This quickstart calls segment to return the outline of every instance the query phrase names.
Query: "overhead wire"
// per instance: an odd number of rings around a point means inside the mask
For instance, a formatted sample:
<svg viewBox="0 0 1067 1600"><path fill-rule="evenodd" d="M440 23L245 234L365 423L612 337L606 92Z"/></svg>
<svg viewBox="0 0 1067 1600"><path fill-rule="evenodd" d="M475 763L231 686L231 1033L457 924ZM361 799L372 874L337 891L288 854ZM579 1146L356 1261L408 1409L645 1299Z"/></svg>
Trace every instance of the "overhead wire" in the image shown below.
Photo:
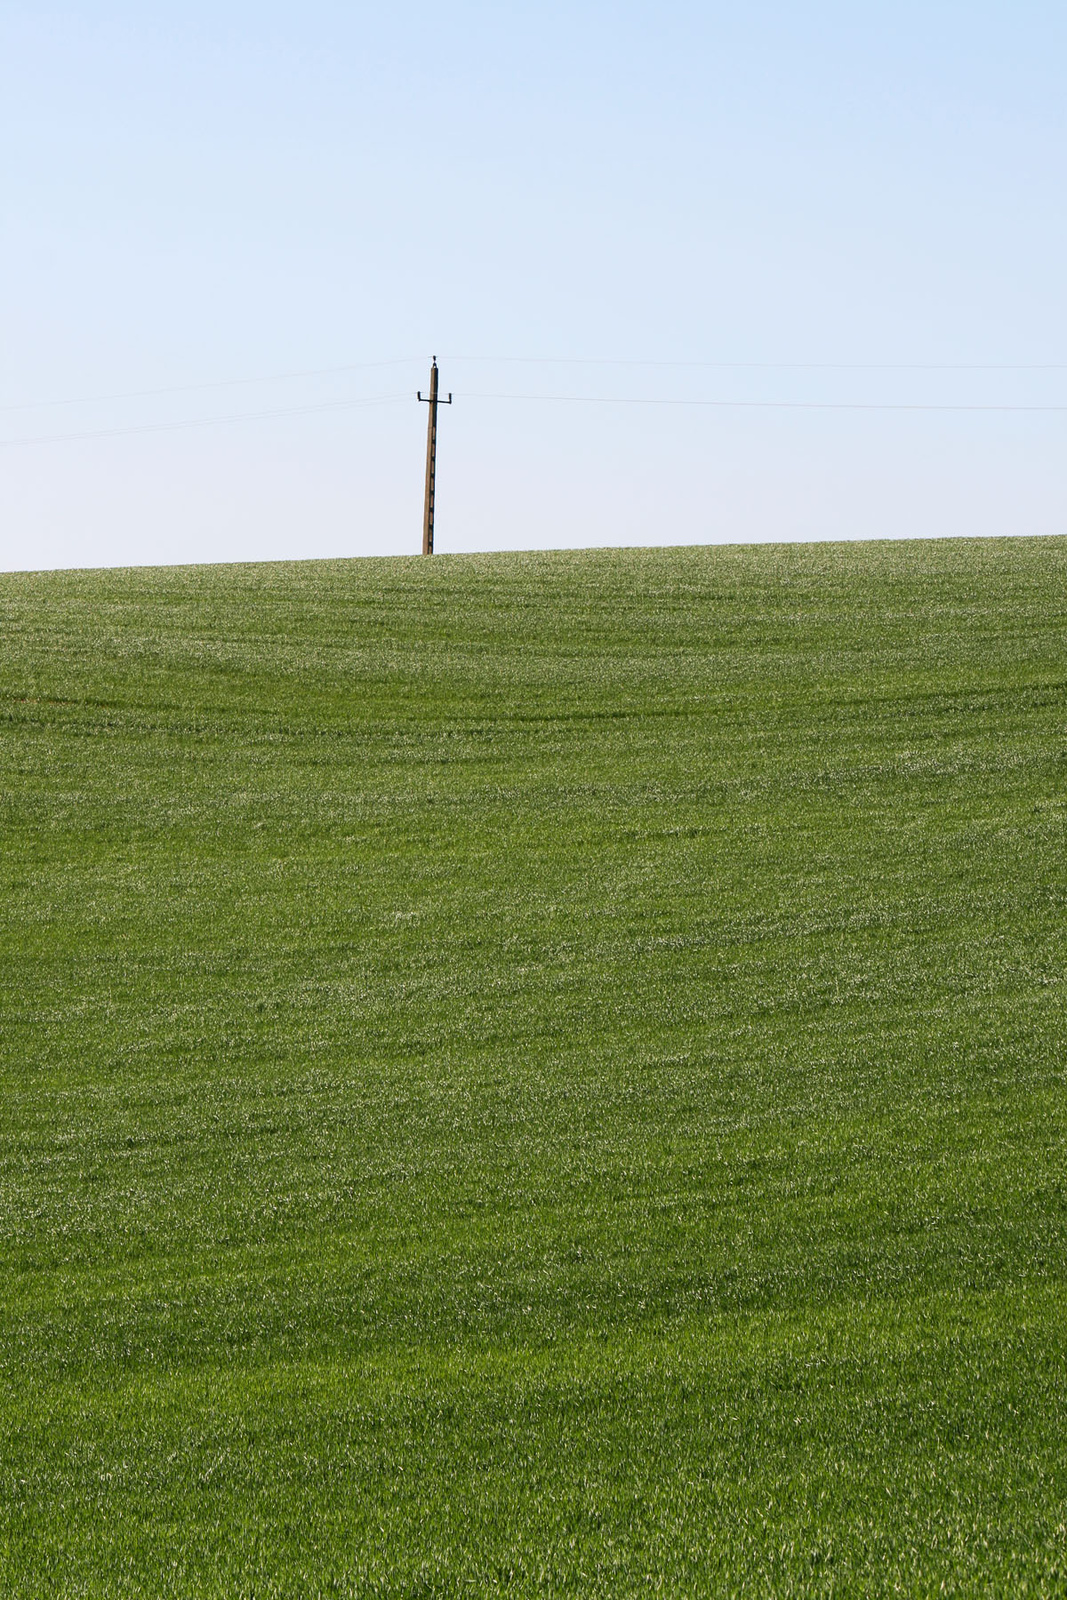
<svg viewBox="0 0 1067 1600"><path fill-rule="evenodd" d="M271 375L218 380L96 395L5 404L0 405L0 413L96 404L117 400L155 397L172 394L199 392L210 390L273 383L315 377L334 376L352 372L415 364L422 358L399 358L386 361L358 363L322 368L297 370Z"/></svg>
<svg viewBox="0 0 1067 1600"><path fill-rule="evenodd" d="M1067 363L895 363L859 362L753 362L624 358L512 357L480 357L448 355L440 359L451 363L494 364L659 368L681 368L715 370L810 371L904 371L957 372L1036 372L1067 371Z"/></svg>
<svg viewBox="0 0 1067 1600"><path fill-rule="evenodd" d="M700 408L722 410L767 410L827 412L970 413L1060 414L1067 411L1067 405L1042 403L792 400L720 397L685 397L469 390L456 392L459 399L564 404ZM447 360L458 365L519 365L564 367L785 372L1067 372L1067 363L800 363L680 361L659 359L449 356ZM406 392L267 408L211 416L23 436L0 440L0 448L179 431L221 424L324 413L396 403L409 397ZM265 377L246 377L0 406L0 412L10 413L224 389L415 365L417 358L403 358L294 370Z"/></svg>
<svg viewBox="0 0 1067 1600"><path fill-rule="evenodd" d="M603 358L449 355L441 359L457 364L562 366L683 369L734 371L861 371L970 372L1067 372L1067 363L933 363L827 362L756 362L623 358ZM106 403L117 400L146 398L291 381L402 366L414 366L422 357L403 357L380 361L351 363L325 367L297 369L270 374L223 379L51 399L0 403L0 414Z"/></svg>
<svg viewBox="0 0 1067 1600"><path fill-rule="evenodd" d="M854 411L983 412L1067 412L1067 405L1032 405L971 403L784 401L739 399L682 398L516 393L500 392L456 391L457 398L625 405L719 408Z"/></svg>
<svg viewBox="0 0 1067 1600"><path fill-rule="evenodd" d="M139 424L123 427L48 435L34 435L0 441L0 448L15 446L108 438L191 429L216 424L305 415L396 403L410 398L408 391L398 393L298 406L150 424Z"/></svg>

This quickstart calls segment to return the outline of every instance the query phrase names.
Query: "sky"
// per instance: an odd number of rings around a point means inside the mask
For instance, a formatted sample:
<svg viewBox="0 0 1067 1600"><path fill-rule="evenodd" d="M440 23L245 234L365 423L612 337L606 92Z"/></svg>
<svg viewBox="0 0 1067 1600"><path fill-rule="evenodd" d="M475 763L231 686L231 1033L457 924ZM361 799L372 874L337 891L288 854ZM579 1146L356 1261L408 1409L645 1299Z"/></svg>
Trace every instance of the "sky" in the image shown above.
<svg viewBox="0 0 1067 1600"><path fill-rule="evenodd" d="M438 428L437 547L440 551L1067 532L1067 7L1033 0L738 4L570 0L565 4L195 0L135 4L0 0L0 569L19 569L414 553L420 548L426 411L414 398L436 353L452 403Z"/></svg>

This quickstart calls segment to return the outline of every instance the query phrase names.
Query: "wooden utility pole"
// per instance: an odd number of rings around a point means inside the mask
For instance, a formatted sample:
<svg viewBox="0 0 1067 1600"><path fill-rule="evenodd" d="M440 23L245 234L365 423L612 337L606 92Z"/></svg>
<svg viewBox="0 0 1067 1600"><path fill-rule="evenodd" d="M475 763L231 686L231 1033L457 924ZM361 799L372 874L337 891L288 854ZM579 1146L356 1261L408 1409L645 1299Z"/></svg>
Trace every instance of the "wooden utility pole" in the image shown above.
<svg viewBox="0 0 1067 1600"><path fill-rule="evenodd" d="M438 387L438 366L434 356L431 367L429 396L424 397L419 390L416 398L429 405L428 421L425 490L422 554L427 555L433 554L437 417L438 404L452 404L451 391L446 400L439 400Z"/></svg>

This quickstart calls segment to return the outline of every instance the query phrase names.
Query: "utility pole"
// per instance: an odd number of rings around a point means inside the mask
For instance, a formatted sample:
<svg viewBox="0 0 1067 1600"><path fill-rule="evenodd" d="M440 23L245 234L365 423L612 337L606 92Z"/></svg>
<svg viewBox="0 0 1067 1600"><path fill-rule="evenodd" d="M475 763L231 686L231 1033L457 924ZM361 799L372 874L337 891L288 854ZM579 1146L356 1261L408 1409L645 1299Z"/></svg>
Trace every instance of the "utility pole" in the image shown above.
<svg viewBox="0 0 1067 1600"><path fill-rule="evenodd" d="M438 389L438 368L435 356L433 357L430 376L430 394L425 397L418 390L417 399L429 405L428 422L422 553L426 555L433 555L437 418L438 404L452 404L452 395L450 391L447 400L439 400Z"/></svg>

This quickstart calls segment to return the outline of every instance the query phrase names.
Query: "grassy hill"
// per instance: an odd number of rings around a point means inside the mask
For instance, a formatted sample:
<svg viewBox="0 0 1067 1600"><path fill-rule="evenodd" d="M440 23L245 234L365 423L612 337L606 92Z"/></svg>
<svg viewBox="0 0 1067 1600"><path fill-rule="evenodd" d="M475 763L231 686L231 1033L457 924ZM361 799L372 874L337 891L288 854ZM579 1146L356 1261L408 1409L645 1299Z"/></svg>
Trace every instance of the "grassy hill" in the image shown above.
<svg viewBox="0 0 1067 1600"><path fill-rule="evenodd" d="M0 577L0 873L0 1588L6 1596L238 1596L1062 1594L1067 1590L1067 989L1067 542L1010 540L471 557Z"/></svg>

